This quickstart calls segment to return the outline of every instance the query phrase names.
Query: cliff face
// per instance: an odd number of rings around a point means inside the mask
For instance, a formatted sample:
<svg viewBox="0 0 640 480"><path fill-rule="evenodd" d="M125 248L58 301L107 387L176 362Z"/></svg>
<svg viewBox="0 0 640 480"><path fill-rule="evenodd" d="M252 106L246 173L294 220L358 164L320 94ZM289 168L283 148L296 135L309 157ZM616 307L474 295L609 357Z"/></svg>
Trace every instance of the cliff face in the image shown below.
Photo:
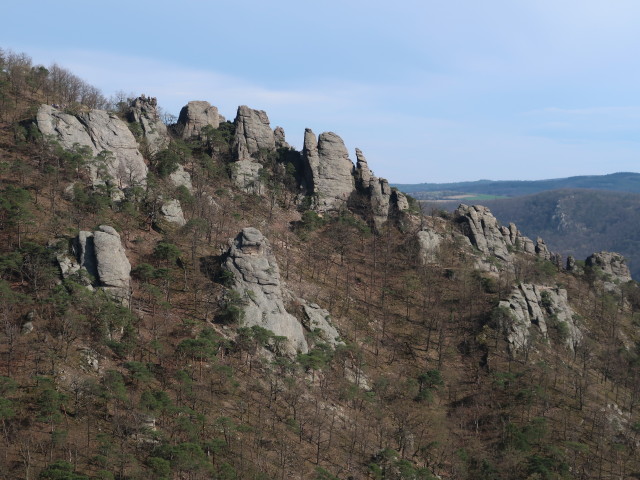
<svg viewBox="0 0 640 480"><path fill-rule="evenodd" d="M76 145L89 147L95 158L89 165L92 183L96 185L108 183L119 189L137 185L145 185L148 169L138 148L138 143L126 124L114 114L101 110L91 110L74 115L67 114L48 105L42 105L38 111L36 119L37 127L43 136L52 138L60 143L65 149L72 149Z"/></svg>

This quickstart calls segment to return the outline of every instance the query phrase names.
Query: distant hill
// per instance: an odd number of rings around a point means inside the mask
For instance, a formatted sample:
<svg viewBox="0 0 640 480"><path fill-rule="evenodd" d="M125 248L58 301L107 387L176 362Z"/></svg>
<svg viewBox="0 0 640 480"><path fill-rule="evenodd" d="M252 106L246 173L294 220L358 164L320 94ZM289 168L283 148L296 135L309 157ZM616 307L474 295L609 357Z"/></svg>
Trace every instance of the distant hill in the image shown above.
<svg viewBox="0 0 640 480"><path fill-rule="evenodd" d="M503 224L514 223L527 235L533 238L539 236L543 238L551 251L573 256L577 259L583 259L594 252L603 250L619 252L625 256L634 278L640 278L640 194L633 193L576 189L565 189L539 193L527 196L483 202ZM619 175L639 176L636 174L614 174Z"/></svg>
<svg viewBox="0 0 640 480"><path fill-rule="evenodd" d="M442 199L463 194L475 194L511 197L530 195L544 191L564 189L591 189L635 193L640 193L640 173L628 172L620 172L611 174L596 176L577 176L565 178L531 181L503 181L481 180L470 182L446 183L394 184L393 186L402 191L410 194L418 199ZM434 197L433 192L439 193Z"/></svg>

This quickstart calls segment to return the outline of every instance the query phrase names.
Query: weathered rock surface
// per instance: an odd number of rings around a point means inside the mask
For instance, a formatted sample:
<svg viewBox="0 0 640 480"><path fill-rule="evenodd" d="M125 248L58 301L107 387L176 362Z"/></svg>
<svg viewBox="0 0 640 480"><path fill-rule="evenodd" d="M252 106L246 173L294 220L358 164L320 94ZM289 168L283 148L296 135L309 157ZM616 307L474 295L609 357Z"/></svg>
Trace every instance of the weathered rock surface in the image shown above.
<svg viewBox="0 0 640 480"><path fill-rule="evenodd" d="M57 257L62 273L65 278L71 275L79 275L79 280L89 288L99 288L124 303L128 303L130 296L130 276L131 266L127 257L119 235L113 227L102 225L95 232L81 231L73 243L73 257L60 252Z"/></svg>
<svg viewBox="0 0 640 480"><path fill-rule="evenodd" d="M184 186L189 192L193 192L193 187L191 179L191 175L187 172L181 164L178 164L177 169L172 173L168 177L170 182L176 187Z"/></svg>
<svg viewBox="0 0 640 480"><path fill-rule="evenodd" d="M163 216L166 221L174 224L179 226L183 226L187 223L182 209L179 200L175 199L172 199L167 201L163 201L160 210Z"/></svg>
<svg viewBox="0 0 640 480"><path fill-rule="evenodd" d="M380 231L383 225L389 219L391 197L392 191L387 180L382 178L371 177L370 182L370 194L371 208L374 224L376 231Z"/></svg>
<svg viewBox="0 0 640 480"><path fill-rule="evenodd" d="M181 109L177 123L178 132L182 139L187 139L199 135L203 127L209 125L214 128L218 128L220 123L220 118L217 107L213 106L208 101L191 101Z"/></svg>
<svg viewBox="0 0 640 480"><path fill-rule="evenodd" d="M285 132L283 128L279 126L277 126L274 130L274 136L275 144L276 148L287 148L287 149L291 148L285 138Z"/></svg>
<svg viewBox="0 0 640 480"><path fill-rule="evenodd" d="M250 160L239 160L231 164L231 178L234 184L239 188L248 193L254 193L259 194L261 191L262 184L261 186L259 171L264 167L259 163Z"/></svg>
<svg viewBox="0 0 640 480"><path fill-rule="evenodd" d="M409 202L405 194L399 191L395 190L392 193L392 197L391 201L397 210L399 212L403 213L409 211Z"/></svg>
<svg viewBox="0 0 640 480"><path fill-rule="evenodd" d="M360 149L356 148L355 150L356 156L356 169L354 174L355 178L356 187L360 190L364 191L368 189L370 185L371 179L373 175L368 165L368 163L364 155Z"/></svg>
<svg viewBox="0 0 640 480"><path fill-rule="evenodd" d="M334 348L339 345L344 345L344 342L340 340L340 335L331 322L331 316L329 312L316 304L307 302L303 299L298 299L298 302L301 303L304 314L302 322L306 329L311 332L317 333L320 341L326 343Z"/></svg>
<svg viewBox="0 0 640 480"><path fill-rule="evenodd" d="M555 322L564 324L563 330L566 334L565 343L569 348L574 349L582 341L582 334L574 319L574 312L568 302L566 290L562 289L530 284L521 284L513 290L508 300L501 301L498 305L510 313L509 318L503 320L502 327L505 333L512 352L524 350L531 346L533 334L531 330L535 327L539 334L546 338L550 326L556 326Z"/></svg>
<svg viewBox="0 0 640 480"><path fill-rule="evenodd" d="M391 188L387 180L383 178L376 177L370 169L364 155L360 149L356 148L356 166L353 174L355 182L355 186L358 191L368 196L371 206L371 212L375 230L379 232L384 223L388 221L392 216L405 212L409 209L409 205L407 197L402 193Z"/></svg>
<svg viewBox="0 0 640 480"><path fill-rule="evenodd" d="M417 236L419 248L419 252L421 260L424 264L433 263L437 262L437 258L443 238L439 233L429 229L424 229L417 232Z"/></svg>
<svg viewBox="0 0 640 480"><path fill-rule="evenodd" d="M499 225L497 220L491 213L489 209L483 206L469 206L461 204L455 212L456 221L463 225L463 232L469 239L474 246L484 254L494 256L506 262L510 262L513 257L511 251L519 251L545 259L550 259L551 255L542 239L538 238L536 243L521 233L514 224L510 223L508 227Z"/></svg>
<svg viewBox="0 0 640 480"><path fill-rule="evenodd" d="M609 277L611 281L615 284L625 283L632 280L630 272L624 257L618 253L602 251L593 254L586 259L585 264L587 266L599 270Z"/></svg>
<svg viewBox="0 0 640 480"><path fill-rule="evenodd" d="M571 273L578 274L578 275L583 273L583 269L577 264L574 257L570 255L567 257L566 266L566 271Z"/></svg>
<svg viewBox="0 0 640 480"><path fill-rule="evenodd" d="M323 212L337 210L345 205L348 198L354 190L354 179L352 175L354 167L349 157L345 146L341 138L333 132L322 133L317 140L314 133L310 129L306 129L304 138L303 159L308 189L308 193L315 195L316 199L316 210Z"/></svg>
<svg viewBox="0 0 640 480"><path fill-rule="evenodd" d="M237 115L234 122L236 127L233 147L237 155L238 160L244 161L251 160L254 154L258 153L260 150L275 151L276 147L276 138L273 130L271 129L269 119L265 111L252 109L247 106L240 106L237 111ZM284 141L284 132L281 128L282 132L282 141Z"/></svg>
<svg viewBox="0 0 640 480"><path fill-rule="evenodd" d="M280 277L279 268L269 242L257 229L250 227L244 229L230 244L224 266L233 276L233 289L245 299L243 325L250 327L256 325L272 331L275 335L287 337L288 340L285 345L285 354L294 355L298 352L307 353L308 347L304 335L302 324L285 309Z"/></svg>
<svg viewBox="0 0 640 480"><path fill-rule="evenodd" d="M44 136L50 136L56 140L66 149L71 149L76 144L90 147L94 156L106 151L112 153L103 158L104 166L95 161L90 167L91 178L94 185L102 185L108 183L120 189L135 185L146 185L147 168L135 138L125 123L115 115L101 110L92 110L80 113L75 116L60 111L48 105L41 105L37 113L36 122L37 127Z"/></svg>
<svg viewBox="0 0 640 480"><path fill-rule="evenodd" d="M143 96L137 98L132 101L127 115L129 122L136 122L140 125L144 139L146 139L149 151L152 155L165 148L169 145L170 138L168 134L166 125L161 120L157 107L157 98L147 97Z"/></svg>

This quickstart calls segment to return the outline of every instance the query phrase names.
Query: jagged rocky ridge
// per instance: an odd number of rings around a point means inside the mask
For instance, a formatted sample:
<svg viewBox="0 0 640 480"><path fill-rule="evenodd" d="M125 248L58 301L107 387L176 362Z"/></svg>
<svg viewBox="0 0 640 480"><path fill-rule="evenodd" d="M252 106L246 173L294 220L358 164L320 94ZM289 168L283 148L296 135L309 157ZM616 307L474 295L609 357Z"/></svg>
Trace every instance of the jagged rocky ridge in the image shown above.
<svg viewBox="0 0 640 480"><path fill-rule="evenodd" d="M573 351L582 341L583 335L577 323L575 313L569 305L566 289L530 284L519 284L511 293L508 299L500 302L498 307L503 308L507 315L501 318L502 326L512 352L526 350L532 346L532 338L535 332L540 336L547 339L550 327L561 331L561 340Z"/></svg>
<svg viewBox="0 0 640 480"><path fill-rule="evenodd" d="M331 131L316 136L311 129L306 129L300 164L300 198L312 198L310 205L321 215L349 208L351 198L358 193L367 200L373 229L379 232L388 220L404 215L409 209L408 199L404 194L390 188L388 181L373 174L362 151L356 148L356 165L352 164L342 138ZM276 262L267 239L257 229L245 229L231 244L224 267L233 274L234 288L247 302L245 324L262 326L287 339L285 353L305 352L309 349L303 326L308 330L319 329L325 342L334 346L339 342L337 332L327 320L328 313L318 306L296 298L304 313L299 321L284 308L285 298L292 297L281 285ZM520 253L559 264L559 259L549 252L543 240L539 238L534 242L519 231L515 225L501 226L486 207L462 205L453 214L461 232L445 232L441 229L424 227L415 233L422 263L436 263L441 244L449 242L475 247L479 253L475 267L488 272L513 269L514 256ZM76 143L91 146L94 152L100 147L112 148L121 154L119 171L132 171L142 157L126 124L113 115L95 110L74 116L59 112L49 106L41 106L36 123L43 134L52 135L66 148L73 148ZM235 130L231 176L236 186L249 193L262 194L261 176L265 155L277 154L278 149L290 150L281 126L272 131L266 112L240 105L234 122ZM548 314L562 317L569 327L570 334L567 344L572 349L580 340L580 331L572 322L566 291L542 285L521 285L502 306L512 310L514 321L503 327L514 352L526 348L529 343L531 325L535 325L542 335L546 335L545 316L542 312L540 291L557 306L545 307ZM166 127L160 125L156 99L141 96L131 102L128 115L129 121L138 123L150 153L168 146L169 138ZM175 130L184 138L197 137L206 125L216 129L224 119L209 102L195 101L183 107ZM620 255L603 252L587 258L586 265L601 270L608 281L605 285L610 290L631 279ZM187 222L178 199L160 198L160 211L165 221L181 227ZM120 289L116 297L125 298L128 283L102 279L90 265L84 268L94 275L102 287ZM168 178L174 186L183 186L192 191L191 177L181 164ZM575 263L568 259L567 271L576 271ZM119 136L127 139L123 145L113 139ZM70 272L78 267L62 267ZM96 183L103 180L96 176Z"/></svg>

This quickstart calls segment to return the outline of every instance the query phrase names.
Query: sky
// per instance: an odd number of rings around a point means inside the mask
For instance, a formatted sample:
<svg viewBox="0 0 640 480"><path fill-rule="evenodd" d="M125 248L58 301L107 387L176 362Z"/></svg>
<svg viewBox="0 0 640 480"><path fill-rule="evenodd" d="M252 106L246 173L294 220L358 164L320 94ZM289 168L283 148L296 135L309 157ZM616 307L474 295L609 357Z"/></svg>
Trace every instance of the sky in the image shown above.
<svg viewBox="0 0 640 480"><path fill-rule="evenodd" d="M301 149L305 127L317 133L333 131L342 137L354 161L356 146L363 151L374 173L394 183L449 182L479 180L531 180L640 170L640 28L640 3L636 0L366 0L327 0L320 2L245 0L241 2L209 0L112 0L108 2L33 0L27 3L4 2L0 48L29 55L37 65L57 63L101 90L108 97L119 91L156 97L162 109L175 115L190 100L207 100L232 121L240 104L267 111L272 127L283 126L290 144Z"/></svg>

